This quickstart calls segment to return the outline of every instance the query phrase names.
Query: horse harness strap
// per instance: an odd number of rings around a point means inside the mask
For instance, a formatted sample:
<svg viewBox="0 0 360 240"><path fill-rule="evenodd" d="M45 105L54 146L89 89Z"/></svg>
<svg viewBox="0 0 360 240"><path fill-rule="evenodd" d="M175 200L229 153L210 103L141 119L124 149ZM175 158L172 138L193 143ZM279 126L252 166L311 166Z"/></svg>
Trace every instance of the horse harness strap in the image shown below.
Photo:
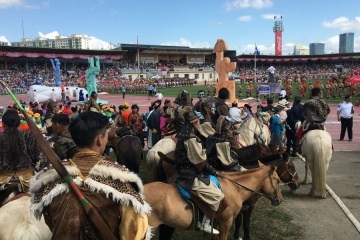
<svg viewBox="0 0 360 240"><path fill-rule="evenodd" d="M247 187L232 180L223 175L221 175L217 174L217 177L226 179L233 183L234 184L247 190L256 194L267 198L271 200L277 200L277 198L260 192L255 191Z"/></svg>

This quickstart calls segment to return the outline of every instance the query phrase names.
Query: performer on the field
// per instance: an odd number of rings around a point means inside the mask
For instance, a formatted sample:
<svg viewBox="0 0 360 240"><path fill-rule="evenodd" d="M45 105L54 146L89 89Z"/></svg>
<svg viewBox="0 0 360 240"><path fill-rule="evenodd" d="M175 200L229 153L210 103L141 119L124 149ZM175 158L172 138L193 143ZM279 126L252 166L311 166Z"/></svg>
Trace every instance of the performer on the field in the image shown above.
<svg viewBox="0 0 360 240"><path fill-rule="evenodd" d="M144 200L141 194L143 186L140 178L125 167L103 157L102 154L106 146L108 138L108 131L106 127L109 118L101 114L89 111L81 114L69 125L69 130L79 150L70 161L63 162L69 174L80 189L87 200L91 202L109 228L117 239L144 239L148 228L148 220L147 216L150 212L150 207ZM80 202L70 190L67 184L53 168L49 170L41 172L32 179L30 184L31 200L31 212L39 219L43 215L46 223L53 233L53 239L102 239L98 230L87 217Z"/></svg>

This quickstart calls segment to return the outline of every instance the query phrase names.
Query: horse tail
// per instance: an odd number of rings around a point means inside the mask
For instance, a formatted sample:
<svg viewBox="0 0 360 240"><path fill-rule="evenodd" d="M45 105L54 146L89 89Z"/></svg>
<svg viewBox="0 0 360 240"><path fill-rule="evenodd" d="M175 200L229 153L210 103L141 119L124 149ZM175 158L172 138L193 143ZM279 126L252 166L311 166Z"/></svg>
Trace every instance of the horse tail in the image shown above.
<svg viewBox="0 0 360 240"><path fill-rule="evenodd" d="M119 140L118 145L117 143L118 152L117 154L118 162L125 165L128 169L136 173L140 172L139 171L140 159L141 161L142 148L140 140L136 137L132 136L125 136Z"/></svg>
<svg viewBox="0 0 360 240"><path fill-rule="evenodd" d="M146 160L148 168L148 183L157 181L157 164L160 158L159 157L156 150L154 149L150 149L147 154L146 156Z"/></svg>
<svg viewBox="0 0 360 240"><path fill-rule="evenodd" d="M34 219L32 220L30 215L29 214L25 214L25 215L22 222L16 229L12 234L10 238L12 240L22 240L26 239L27 240L38 240L43 239L42 235L40 231L33 221L37 221Z"/></svg>
<svg viewBox="0 0 360 240"><path fill-rule="evenodd" d="M313 130L317 132L317 136L310 135L310 137L304 140L309 142L305 145L307 146L306 153L306 159L310 168L312 175L312 184L311 195L315 196L326 197L326 174L332 154L331 136L327 132L320 130Z"/></svg>

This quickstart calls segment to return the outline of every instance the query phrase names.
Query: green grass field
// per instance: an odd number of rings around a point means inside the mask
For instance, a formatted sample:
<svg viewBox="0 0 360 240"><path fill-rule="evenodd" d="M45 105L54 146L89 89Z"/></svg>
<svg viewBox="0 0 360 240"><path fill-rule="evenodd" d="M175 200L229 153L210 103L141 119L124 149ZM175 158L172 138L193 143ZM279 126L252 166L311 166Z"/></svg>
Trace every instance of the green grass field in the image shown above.
<svg viewBox="0 0 360 240"><path fill-rule="evenodd" d="M199 83L191 87L184 87L164 88L160 89L164 96L164 100L167 97L177 97L178 94L180 90L184 90L184 89L191 93L192 96L195 100L197 97L197 92L200 90L204 90L206 93L206 87L203 83ZM324 99L326 102L331 103L339 103L344 100L344 97L335 97L337 98ZM242 99L246 98L246 85L244 82L242 85L241 83L242 89L242 94L243 95L239 96L237 91L236 96L238 99ZM288 101L292 102L294 97L298 94L296 89L298 85L297 83L293 83L292 85L293 93L293 98ZM309 99L309 91L307 91L305 96L302 100L302 102L304 102ZM358 97L353 97L352 100L353 103L359 101ZM307 86L309 86L310 81L314 84L315 84L316 80L308 80L307 82ZM325 86L328 80L318 80L324 84L324 86ZM276 93L274 101L277 101L278 97L278 93L277 95ZM239 82L236 82L236 90L236 92L238 88ZM253 91L253 93L252 97L255 97L255 91ZM140 95L147 96L146 94L137 94L135 95ZM214 83L210 83L211 87ZM266 96L265 98L263 97L262 99L266 99Z"/></svg>

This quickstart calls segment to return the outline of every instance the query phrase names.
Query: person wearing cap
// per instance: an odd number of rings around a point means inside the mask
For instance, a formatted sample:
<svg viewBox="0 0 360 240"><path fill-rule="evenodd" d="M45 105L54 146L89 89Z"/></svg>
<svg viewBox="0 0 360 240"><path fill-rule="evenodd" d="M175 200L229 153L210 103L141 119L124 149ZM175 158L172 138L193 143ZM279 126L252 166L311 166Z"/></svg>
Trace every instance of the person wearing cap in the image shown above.
<svg viewBox="0 0 360 240"><path fill-rule="evenodd" d="M271 112L273 113L277 113L278 111L278 109L273 106L273 98L269 97L268 99L267 97L267 106L262 108L262 112L266 112L271 113Z"/></svg>
<svg viewBox="0 0 360 240"><path fill-rule="evenodd" d="M278 146L280 155L286 151L286 147L284 143L285 133L285 124L287 116L285 109L289 103L285 100L287 99L283 99L278 102L277 107L279 111L276 114L272 113L271 115L272 117L270 127L271 137L270 144L270 148L273 154L277 153Z"/></svg>
<svg viewBox="0 0 360 240"><path fill-rule="evenodd" d="M337 117L339 122L341 122L341 130L339 142L344 140L345 133L347 129L348 135L348 140L352 142L353 136L352 130L353 126L353 120L354 108L350 98L352 98L351 94L347 94L346 96L345 94L345 101L343 101L338 105L337 112Z"/></svg>
<svg viewBox="0 0 360 240"><path fill-rule="evenodd" d="M2 122L4 131L0 134L0 189L6 189L11 181L12 182L18 185L19 192L27 192L29 188L29 182L34 173L34 166L40 161L43 168L46 163L46 158L41 156L43 155L32 132L28 131L21 131L19 128L21 120L17 110L9 108L2 117Z"/></svg>
<svg viewBox="0 0 360 240"><path fill-rule="evenodd" d="M229 108L226 103L226 100L229 99L229 94L230 96L229 90L226 88L221 88L219 91L218 95L218 99L219 99L215 104L215 114L212 115L212 119L211 119L214 125L216 125L218 117L221 115L230 117L229 110Z"/></svg>
<svg viewBox="0 0 360 240"><path fill-rule="evenodd" d="M128 102L124 102L123 107L122 114L124 118L125 124L127 126L129 126L129 115L131 114L131 110L129 108L129 104Z"/></svg>
<svg viewBox="0 0 360 240"><path fill-rule="evenodd" d="M123 99L125 99L126 89L125 85L123 84L121 88L122 96L123 94Z"/></svg>
<svg viewBox="0 0 360 240"><path fill-rule="evenodd" d="M286 111L288 117L287 117L286 121L289 127L290 128L286 128L287 145L287 149L286 152L290 153L290 149L292 146L293 151L290 156L296 156L296 152L298 151L298 140L295 136L296 130L296 126L297 122L303 123L304 119L305 120L302 114L302 110L303 106L301 103L301 97L299 96L295 96L293 105L290 109Z"/></svg>
<svg viewBox="0 0 360 240"><path fill-rule="evenodd" d="M324 100L320 99L320 96L321 92L319 88L313 88L311 94L312 96L310 100L309 100L303 105L302 114L305 120L304 121L302 125L296 133L296 137L301 138L302 138L305 133L310 130L316 129L325 130L325 122L330 112L330 109L328 105Z"/></svg>
<svg viewBox="0 0 360 240"><path fill-rule="evenodd" d="M221 211L225 208L223 203L224 195L218 187L211 181L210 182L209 174L216 175L216 171L207 161L206 149L203 149L201 140L195 134L200 125L200 120L193 110L191 106L186 106L179 112L178 116L183 123L179 132L175 150L175 160L177 167L177 174L174 179L176 183L190 193L191 198L206 204L208 208L202 208L203 204L198 205L204 214L202 221L198 223L198 227L203 231L207 233L211 233L210 219L213 219L216 212ZM216 229L212 229L214 234L220 234Z"/></svg>
<svg viewBox="0 0 360 240"><path fill-rule="evenodd" d="M68 127L70 123L70 121L69 117L65 114L55 114L52 119L52 128L55 134L52 138L52 140L54 143L53 147L54 151L58 156L60 160L68 159L72 158L75 153L77 152L77 148L75 142L74 142L70 133L68 130Z"/></svg>

